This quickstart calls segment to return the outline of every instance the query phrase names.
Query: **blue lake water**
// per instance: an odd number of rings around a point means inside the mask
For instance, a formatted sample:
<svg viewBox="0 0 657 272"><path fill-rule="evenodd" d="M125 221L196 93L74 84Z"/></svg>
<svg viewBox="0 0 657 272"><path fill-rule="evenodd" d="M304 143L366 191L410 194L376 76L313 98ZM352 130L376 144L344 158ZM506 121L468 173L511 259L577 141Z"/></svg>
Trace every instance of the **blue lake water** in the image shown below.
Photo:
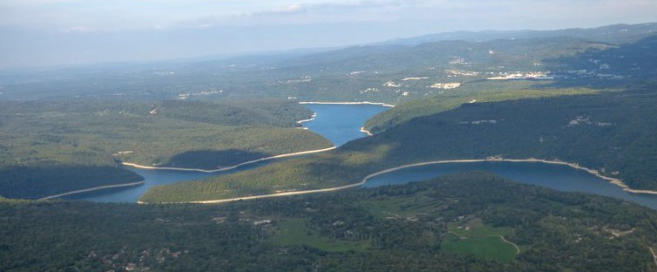
<svg viewBox="0 0 657 272"><path fill-rule="evenodd" d="M347 105L331 104L325 105L311 104L306 106L317 114L315 119L303 124L308 129L323 136L332 142L334 145L339 146L351 140L367 136L360 129L366 121L375 115L388 109L387 107L372 105ZM98 202L137 202L139 198L149 189L154 186L201 179L212 176L224 175L255 168L272 162L273 160L246 165L229 171L214 173L208 173L188 171L156 170L150 170L127 167L144 177L145 184L126 188L119 188L85 193L68 196L65 198L72 199L77 199Z"/></svg>
<svg viewBox="0 0 657 272"><path fill-rule="evenodd" d="M144 177L144 184L125 188L118 188L71 195L64 198L75 199L98 202L136 203L142 195L146 193L153 186L170 184L174 183L201 179L212 176L224 175L255 168L262 165L267 164L267 162L261 162L247 165L231 170L217 173L208 173L193 171L157 170L140 169L131 167L125 167Z"/></svg>
<svg viewBox="0 0 657 272"><path fill-rule="evenodd" d="M431 178L452 173L477 170L486 171L526 184L531 184L568 192L581 192L612 197L629 201L652 208L657 210L657 196L631 194L624 191L620 188L586 172L561 165L556 165L536 163L492 162L482 162L480 163L458 163L431 165L408 168L374 177L367 182L363 187L372 187L393 184L401 184L413 181L425 180ZM310 130L324 136L337 146L341 145L351 140L366 136L360 129L366 120L388 108L374 105L306 105L317 114L315 120L303 124ZM246 165L230 171L210 174L210 173L164 170L147 170L130 168L145 178L145 184L136 187L114 189L75 195L69 198L100 202L135 202L150 188L154 186L201 179L210 176L223 175L251 169L270 163L272 161Z"/></svg>
<svg viewBox="0 0 657 272"><path fill-rule="evenodd" d="M566 192L579 192L612 197L636 203L657 210L657 196L636 194L625 192L619 187L586 172L563 165L558 165L533 162L478 162L476 163L454 163L429 165L407 168L373 177L365 183L362 187L372 187L396 184L402 184L414 181L419 181L458 172L475 171L486 171L522 183L536 185Z"/></svg>
<svg viewBox="0 0 657 272"><path fill-rule="evenodd" d="M366 121L375 115L388 109L385 107L374 105L343 105L333 104L329 105L319 104L310 104L306 106L316 113L316 119L303 125L312 131L321 135L328 139L336 146L340 146L351 140L366 136L360 129Z"/></svg>

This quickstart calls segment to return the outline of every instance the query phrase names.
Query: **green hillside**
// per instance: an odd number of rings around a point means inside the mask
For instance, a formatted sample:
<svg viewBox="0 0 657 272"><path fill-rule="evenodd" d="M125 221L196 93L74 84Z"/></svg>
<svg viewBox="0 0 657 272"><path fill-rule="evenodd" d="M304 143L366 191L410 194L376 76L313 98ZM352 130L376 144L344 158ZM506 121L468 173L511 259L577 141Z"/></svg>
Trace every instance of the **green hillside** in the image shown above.
<svg viewBox="0 0 657 272"><path fill-rule="evenodd" d="M591 48L573 55L564 54L558 57L541 59L542 68L550 72L550 76L554 78L549 81L521 81L517 80L497 82L493 80L477 81L467 81L459 88L432 94L422 99L414 100L398 104L393 110L381 114L368 121L365 127L376 133L416 117L429 115L454 108L464 103L475 100L479 102L508 100L531 97L548 96L589 93L593 90L614 90L623 89L633 85L654 81L657 76L657 36L645 37L634 42L600 48Z"/></svg>
<svg viewBox="0 0 657 272"><path fill-rule="evenodd" d="M199 181L155 187L141 198L146 202L203 200L287 191L333 187L357 182L370 173L405 164L432 160L485 158L491 156L502 156L508 158L539 158L575 162L592 169L597 169L605 175L620 178L632 188L643 189L656 189L657 149L657 122L653 116L657 116L657 93L653 85L630 91L548 98L527 99L501 102L467 104L453 110L410 120L374 136L351 142L332 152L301 159L291 160L228 176L214 177Z"/></svg>
<svg viewBox="0 0 657 272"><path fill-rule="evenodd" d="M304 107L290 102L264 101L251 101L216 103L170 101L149 103L87 100L69 101L0 102L0 195L14 198L19 197L36 198L63 192L102 185L132 182L139 180L139 176L116 165L118 160L142 164L213 169L271 155L329 147L331 142L318 135L296 128L296 121L310 116L310 111Z"/></svg>
<svg viewBox="0 0 657 272"><path fill-rule="evenodd" d="M651 210L608 198L561 192L509 182L484 173L469 173L405 185L353 190L343 192L250 201L220 205L124 205L61 201L37 202L0 200L0 271L105 271L109 270L158 271L290 271L291 266L296 271L537 271L657 271L649 249L657 247L657 214Z"/></svg>
<svg viewBox="0 0 657 272"><path fill-rule="evenodd" d="M18 73L0 73L0 86L4 90L0 99L24 100L29 99L77 97L112 98L150 100L172 99L183 97L191 99L218 100L241 98L294 98L302 100L361 101L365 100L397 104L435 94L442 90L430 86L440 83L463 83L508 73L548 72L552 68L549 61L591 51L611 49L636 39L624 39L608 42L608 38L593 35L563 34L554 33L549 35L514 39L505 38L477 40L442 40L410 45L379 44L353 47L308 54L274 57L248 57L215 61L207 61L160 65L154 67L137 65L97 71L93 69L71 69ZM636 37L648 37L649 32L636 32Z"/></svg>

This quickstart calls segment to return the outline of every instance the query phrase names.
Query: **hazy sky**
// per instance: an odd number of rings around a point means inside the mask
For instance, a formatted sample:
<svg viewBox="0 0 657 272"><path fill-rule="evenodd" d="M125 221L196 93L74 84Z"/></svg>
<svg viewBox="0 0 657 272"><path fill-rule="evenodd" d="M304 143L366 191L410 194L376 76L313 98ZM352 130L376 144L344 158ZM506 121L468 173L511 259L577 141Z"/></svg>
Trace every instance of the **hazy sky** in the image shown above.
<svg viewBox="0 0 657 272"><path fill-rule="evenodd" d="M431 33L461 30L481 30L550 29L572 27L588 27L619 23L636 23L657 21L657 0L404 0L374 1L318 0L295 1L281 0L187 0L183 1L163 0L0 0L0 67L29 66L178 58L208 55L227 55L247 52L356 44Z"/></svg>

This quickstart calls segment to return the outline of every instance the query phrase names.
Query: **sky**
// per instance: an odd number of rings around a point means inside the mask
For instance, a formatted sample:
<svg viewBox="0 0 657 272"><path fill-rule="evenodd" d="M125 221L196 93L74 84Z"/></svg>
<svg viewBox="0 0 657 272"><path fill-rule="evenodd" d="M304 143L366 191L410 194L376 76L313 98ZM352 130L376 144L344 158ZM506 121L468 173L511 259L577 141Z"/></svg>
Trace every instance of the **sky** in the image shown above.
<svg viewBox="0 0 657 272"><path fill-rule="evenodd" d="M186 0L182 1L166 0L1 0L0 5L0 68L159 60L208 56L226 56L256 52L287 50L299 48L331 47L360 44L432 33L467 30L475 31L482 30L555 29L575 27L590 27L621 23L657 22L657 0L393 0L371 1L343 0Z"/></svg>

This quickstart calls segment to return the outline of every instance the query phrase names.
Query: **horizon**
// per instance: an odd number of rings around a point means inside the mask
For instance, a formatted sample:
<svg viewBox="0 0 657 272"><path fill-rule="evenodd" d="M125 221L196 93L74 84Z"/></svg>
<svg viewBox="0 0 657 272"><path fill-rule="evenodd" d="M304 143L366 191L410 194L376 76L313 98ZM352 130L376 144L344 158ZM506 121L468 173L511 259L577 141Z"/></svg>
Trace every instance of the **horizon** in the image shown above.
<svg viewBox="0 0 657 272"><path fill-rule="evenodd" d="M181 60L199 58L221 58L319 48L340 48L441 33L494 31L553 30L596 27L620 24L643 24L657 21L657 2L641 0L619 2L610 0L598 1L589 0L575 1L554 0L542 1L529 0L493 2L444 0L438 1L411 0L361 1L338 0L274 1L215 1L197 0L183 2L170 0L162 1L115 1L110 4L103 1L59 0L20 1L8 0L0 5L0 36L6 42L0 43L0 69L29 68Z"/></svg>
<svg viewBox="0 0 657 272"><path fill-rule="evenodd" d="M292 54L296 51L308 51L308 53L303 53L299 55L313 54L361 46L374 46L390 42L404 41L427 36L452 34L455 33L470 33L474 34L489 33L521 32L526 31L547 32L552 31L573 30L592 29L615 26L633 26L657 24L657 20L648 22L630 23L624 23L624 22L586 27L574 27L547 29L491 29L469 30L459 30L440 32L432 32L410 36L398 37L393 37L360 43L347 44L331 46L305 47L294 47L275 50L262 50L239 52L231 54L211 54L149 59L120 60L116 61L97 61L74 63L60 63L41 65L2 66L0 63L0 72L22 72L38 70L80 69L95 66L107 68L109 66L140 65L144 65L168 63L182 63L200 61L219 61L245 57L272 56Z"/></svg>

